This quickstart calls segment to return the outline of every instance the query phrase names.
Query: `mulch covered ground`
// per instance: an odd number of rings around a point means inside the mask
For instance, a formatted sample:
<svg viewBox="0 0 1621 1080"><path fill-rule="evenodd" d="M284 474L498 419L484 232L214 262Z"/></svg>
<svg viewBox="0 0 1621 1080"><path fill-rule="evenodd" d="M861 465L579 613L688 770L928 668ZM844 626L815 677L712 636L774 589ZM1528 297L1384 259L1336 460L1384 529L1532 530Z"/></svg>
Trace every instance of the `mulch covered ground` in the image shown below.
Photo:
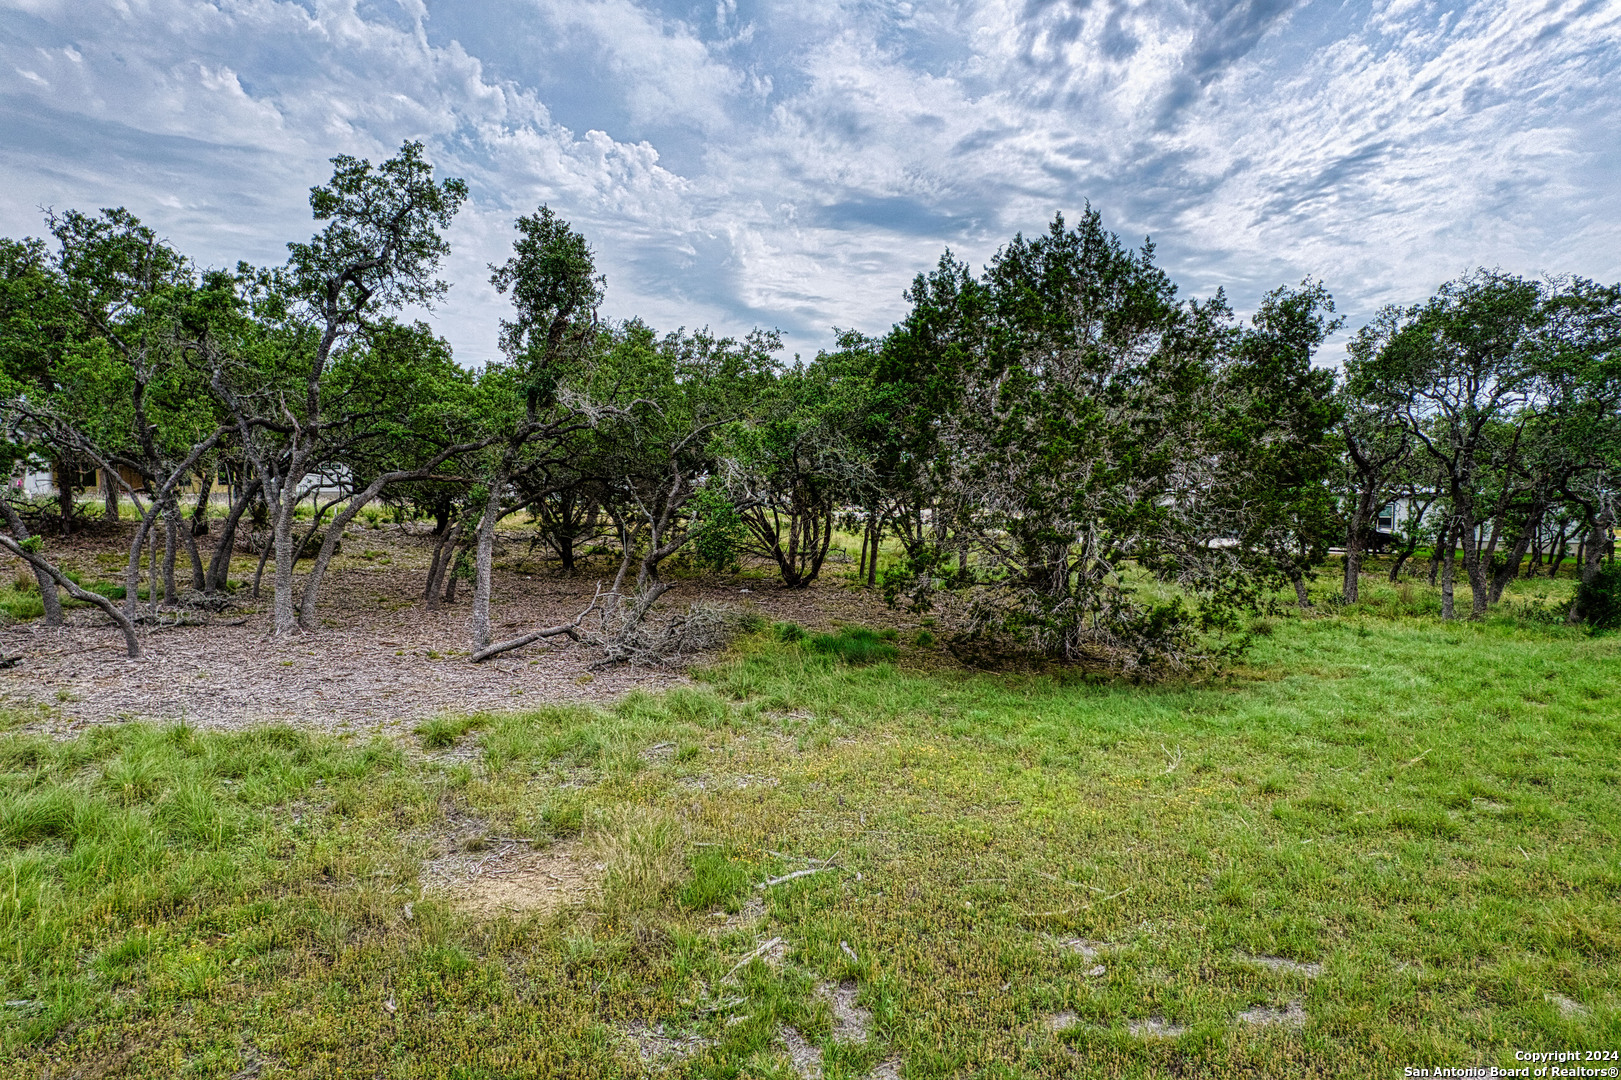
<svg viewBox="0 0 1621 1080"><path fill-rule="evenodd" d="M477 666L469 662L470 588L438 611L428 611L421 598L430 547L423 530L408 525L353 529L328 574L319 610L320 627L289 641L270 641L269 574L261 600L250 600L243 589L224 613L163 610L157 624L142 627L144 657L127 660L122 636L98 610L74 609L62 628L45 628L37 620L0 627L0 651L23 659L0 674L0 708L25 714L27 727L62 734L94 724L133 719L176 721L217 729L276 721L323 729L379 731L445 712L522 709L550 702L611 701L636 688L656 689L687 681L680 670L621 667L593 669L599 655L589 646L558 637ZM784 590L762 575L685 580L660 602L670 610L703 599L820 629L842 622L895 626L911 623L869 592L844 583L848 563L828 565L825 581L805 590ZM598 580L612 578L607 557L566 577L515 532L497 550L493 612L497 639L572 618L588 601ZM128 539L114 533L53 542L51 550L65 565L93 577L118 581ZM251 579L257 560L242 555L233 562L232 578Z"/></svg>

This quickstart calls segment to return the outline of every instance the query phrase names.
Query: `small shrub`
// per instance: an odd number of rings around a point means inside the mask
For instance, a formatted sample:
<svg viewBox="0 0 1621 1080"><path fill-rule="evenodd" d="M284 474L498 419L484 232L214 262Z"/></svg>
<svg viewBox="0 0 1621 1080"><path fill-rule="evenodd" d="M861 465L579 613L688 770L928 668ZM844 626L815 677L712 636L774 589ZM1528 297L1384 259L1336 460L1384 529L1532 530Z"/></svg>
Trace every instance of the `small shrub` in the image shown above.
<svg viewBox="0 0 1621 1080"><path fill-rule="evenodd" d="M839 661L854 665L893 660L899 655L898 650L884 635L867 628L844 628L836 634L818 634L808 637L807 642L814 651L835 657ZM891 636L899 636L893 631L887 631Z"/></svg>
<svg viewBox="0 0 1621 1080"><path fill-rule="evenodd" d="M1621 628L1621 564L1616 564L1601 570L1592 582L1578 584L1576 613L1592 630L1608 630Z"/></svg>
<svg viewBox="0 0 1621 1080"><path fill-rule="evenodd" d="M930 631L926 629L920 629L913 638L913 643L915 647L922 648L932 648L936 643L936 639L934 634Z"/></svg>

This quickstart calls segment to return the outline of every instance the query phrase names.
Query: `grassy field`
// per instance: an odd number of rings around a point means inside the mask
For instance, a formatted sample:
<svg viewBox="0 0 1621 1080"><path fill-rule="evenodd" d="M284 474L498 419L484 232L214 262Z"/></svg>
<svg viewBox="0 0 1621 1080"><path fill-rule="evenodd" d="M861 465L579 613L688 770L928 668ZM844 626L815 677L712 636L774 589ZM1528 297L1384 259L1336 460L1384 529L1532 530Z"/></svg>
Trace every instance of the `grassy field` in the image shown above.
<svg viewBox="0 0 1621 1080"><path fill-rule="evenodd" d="M668 1076L715 1077L1400 1076L1404 1066L1513 1065L1515 1050L1621 1050L1621 639L1561 627L1544 614L1570 586L1526 584L1503 615L1479 624L1436 622L1428 589L1370 587L1370 601L1346 612L1260 623L1244 665L1203 684L1136 686L1068 676L964 674L915 641L863 638L859 648L767 629L744 640L693 689L627 699L610 713L577 708L432 721L408 744L348 742L278 728L231 735L124 725L61 741L0 734L0 1072L7 1076ZM514 849L571 879L575 902L501 915L432 884L426 866L501 860Z"/></svg>

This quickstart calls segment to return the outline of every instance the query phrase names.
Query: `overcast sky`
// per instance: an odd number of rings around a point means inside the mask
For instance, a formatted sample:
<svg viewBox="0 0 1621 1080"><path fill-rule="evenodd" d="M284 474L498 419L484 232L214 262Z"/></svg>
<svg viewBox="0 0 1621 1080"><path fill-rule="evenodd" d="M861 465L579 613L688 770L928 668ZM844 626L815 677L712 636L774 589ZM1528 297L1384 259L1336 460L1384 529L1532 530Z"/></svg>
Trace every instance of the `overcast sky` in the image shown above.
<svg viewBox="0 0 1621 1080"><path fill-rule="evenodd" d="M1090 203L1130 242L1150 236L1184 294L1205 296L1221 286L1241 312L1269 288L1310 275L1324 279L1355 326L1383 303L1421 300L1437 284L1474 266L1621 279L1621 1L1292 3L1282 0L968 0L941 3L559 0L0 0L0 231L40 234L40 208L125 206L204 264L282 261L286 242L312 233L306 197L339 152L381 160L407 139L423 139L440 171L468 179L472 198L452 229L451 292L434 319L465 364L490 358L504 307L484 266L505 258L513 218L545 201L587 235L608 278L607 315L739 333L755 325L781 328L792 349L811 354L840 326L881 333L904 314L903 288L947 246L979 266L1006 240Z"/></svg>

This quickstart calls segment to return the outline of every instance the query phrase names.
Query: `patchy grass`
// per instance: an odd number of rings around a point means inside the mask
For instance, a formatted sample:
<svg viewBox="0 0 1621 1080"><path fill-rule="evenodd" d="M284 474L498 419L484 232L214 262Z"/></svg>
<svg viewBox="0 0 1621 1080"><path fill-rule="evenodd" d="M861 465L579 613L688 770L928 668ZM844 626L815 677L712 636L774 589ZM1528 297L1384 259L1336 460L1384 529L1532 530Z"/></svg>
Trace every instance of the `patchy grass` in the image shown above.
<svg viewBox="0 0 1621 1080"><path fill-rule="evenodd" d="M889 1062L904 1076L1398 1076L1403 1065L1512 1065L1514 1051L1621 1047L1621 689L1616 642L1519 615L1449 625L1385 611L1369 605L1336 617L1271 619L1240 671L1201 685L1133 686L1072 677L941 674L882 661L855 667L763 628L690 689L627 698L611 711L564 707L430 728L479 748L476 761L407 758L400 748L271 729L232 736L133 726L98 729L67 742L0 734L0 1072L161 1076L586 1076L787 1077L816 1056L826 1077L860 1077ZM543 914L482 918L424 886L422 863L471 825L514 848L573 845L596 861L590 899ZM870 1018L855 1036L836 1012Z"/></svg>

